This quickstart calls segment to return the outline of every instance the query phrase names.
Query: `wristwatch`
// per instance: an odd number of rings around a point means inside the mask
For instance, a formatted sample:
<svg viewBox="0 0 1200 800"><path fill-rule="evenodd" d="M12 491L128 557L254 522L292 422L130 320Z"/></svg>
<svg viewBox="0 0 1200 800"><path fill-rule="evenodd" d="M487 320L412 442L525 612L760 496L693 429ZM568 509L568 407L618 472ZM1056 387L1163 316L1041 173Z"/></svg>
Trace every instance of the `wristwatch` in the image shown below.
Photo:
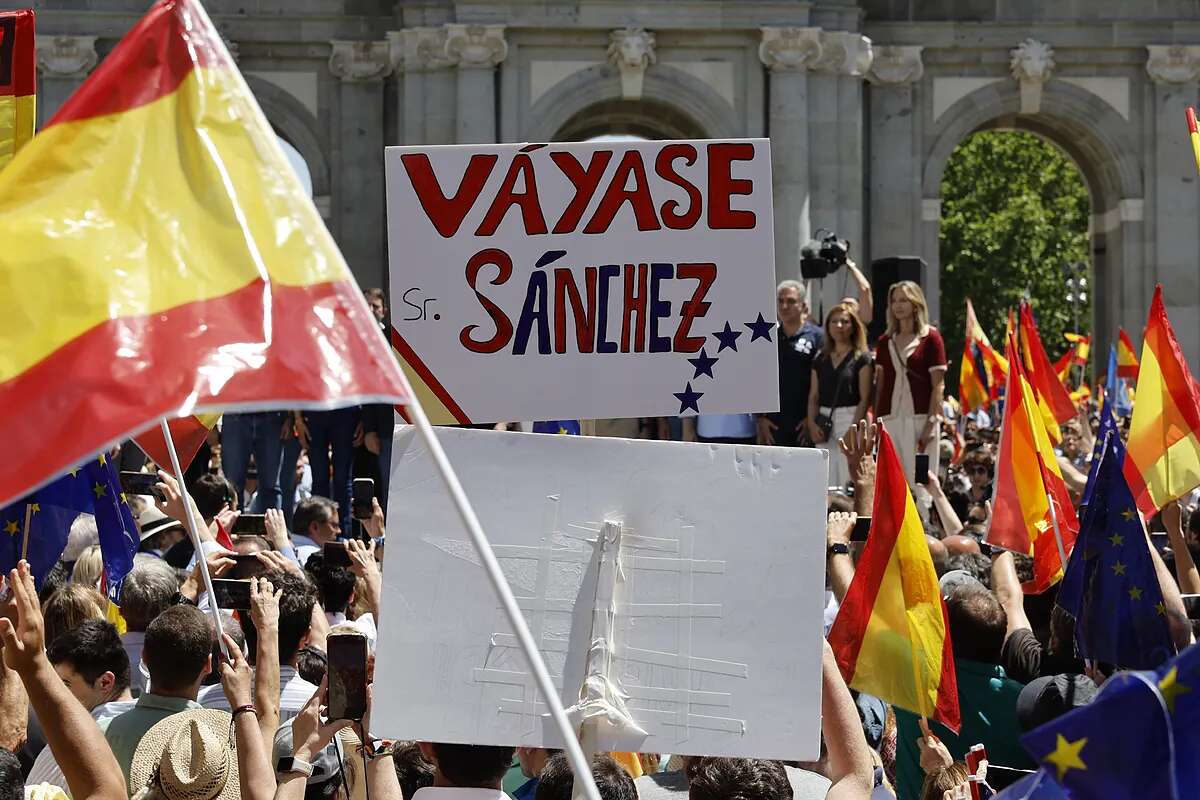
<svg viewBox="0 0 1200 800"><path fill-rule="evenodd" d="M302 774L307 778L312 776L315 768L313 764L293 756L286 756L280 758L277 763L276 772L280 774L297 773Z"/></svg>
<svg viewBox="0 0 1200 800"><path fill-rule="evenodd" d="M849 547L846 543L838 542L828 546L828 555L848 555L850 551Z"/></svg>

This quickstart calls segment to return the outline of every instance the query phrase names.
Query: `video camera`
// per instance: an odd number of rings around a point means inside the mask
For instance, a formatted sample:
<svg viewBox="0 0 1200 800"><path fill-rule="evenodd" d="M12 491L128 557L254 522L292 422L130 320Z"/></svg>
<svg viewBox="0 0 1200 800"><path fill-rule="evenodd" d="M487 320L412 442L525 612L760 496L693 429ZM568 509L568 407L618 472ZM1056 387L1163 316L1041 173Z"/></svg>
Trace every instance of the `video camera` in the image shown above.
<svg viewBox="0 0 1200 800"><path fill-rule="evenodd" d="M806 280L823 279L846 263L848 255L849 241L838 238L836 233L821 228L817 233L819 234L823 231L827 234L824 238L812 240L801 249L800 270L802 278Z"/></svg>

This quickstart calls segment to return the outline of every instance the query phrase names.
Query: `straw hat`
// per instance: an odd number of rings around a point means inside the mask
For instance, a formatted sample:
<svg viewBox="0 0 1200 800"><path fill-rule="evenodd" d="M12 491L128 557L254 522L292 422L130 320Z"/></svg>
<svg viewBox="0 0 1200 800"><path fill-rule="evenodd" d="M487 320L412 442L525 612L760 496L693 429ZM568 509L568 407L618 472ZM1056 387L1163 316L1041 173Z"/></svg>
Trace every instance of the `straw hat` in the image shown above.
<svg viewBox="0 0 1200 800"><path fill-rule="evenodd" d="M228 712L208 709L193 709L168 716L149 729L138 745L130 769L130 787L136 800L159 798L166 800L241 800L239 774L232 715Z"/></svg>
<svg viewBox="0 0 1200 800"><path fill-rule="evenodd" d="M149 504L137 517L137 522L140 532L140 541L144 541L154 534L173 528L183 529L182 523L168 516L156 507Z"/></svg>

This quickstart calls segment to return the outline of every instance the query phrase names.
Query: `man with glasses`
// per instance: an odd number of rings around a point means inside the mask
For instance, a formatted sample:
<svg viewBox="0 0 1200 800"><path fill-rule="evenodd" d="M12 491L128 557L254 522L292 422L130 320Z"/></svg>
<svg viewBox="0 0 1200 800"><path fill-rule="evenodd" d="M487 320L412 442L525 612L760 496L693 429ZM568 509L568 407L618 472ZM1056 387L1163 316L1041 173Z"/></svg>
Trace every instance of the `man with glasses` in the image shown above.
<svg viewBox="0 0 1200 800"><path fill-rule="evenodd" d="M341 534L338 505L330 499L314 495L302 501L293 512L292 537L298 562L303 566L310 555L321 550L325 543L336 541Z"/></svg>
<svg viewBox="0 0 1200 800"><path fill-rule="evenodd" d="M777 310L779 326L776 332L779 350L780 409L778 413L757 415L757 440L759 444L796 447L806 418L813 363L821 348L824 334L821 328L809 321L808 293L803 284L794 280L785 280L777 287Z"/></svg>

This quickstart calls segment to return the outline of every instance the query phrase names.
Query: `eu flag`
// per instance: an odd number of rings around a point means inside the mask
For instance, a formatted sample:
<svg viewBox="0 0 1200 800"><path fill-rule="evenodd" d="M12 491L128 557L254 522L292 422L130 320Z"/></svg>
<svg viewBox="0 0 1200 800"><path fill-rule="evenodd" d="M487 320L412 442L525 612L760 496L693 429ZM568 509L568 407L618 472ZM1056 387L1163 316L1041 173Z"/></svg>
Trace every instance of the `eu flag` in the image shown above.
<svg viewBox="0 0 1200 800"><path fill-rule="evenodd" d="M1200 647L1192 646L1154 672L1123 672L1105 682L1102 693L1089 705L1075 710L1023 736L1022 745L1073 798L1116 800L1140 800L1193 797L1200 782L1200 737L1194 733L1200 724Z"/></svg>
<svg viewBox="0 0 1200 800"><path fill-rule="evenodd" d="M0 510L0 527L7 536L0 540L0 568L6 572L15 567L20 558L25 536L24 526L27 510L29 514L28 548L26 557L39 587L47 574L59 560L66 543L71 523L80 512L95 515L110 598L118 601L121 582L131 569L139 541L139 531L121 489L115 467L102 456L73 470L17 502Z"/></svg>
<svg viewBox="0 0 1200 800"><path fill-rule="evenodd" d="M1075 618L1075 644L1079 656L1135 669L1156 668L1174 654L1164 603L1142 522L1122 471L1125 451L1118 434L1105 434L1091 498L1058 595L1058 604Z"/></svg>
<svg viewBox="0 0 1200 800"><path fill-rule="evenodd" d="M1044 768L1026 776L997 794L992 796L992 800L1070 800L1068 796L1060 785L1055 782L1048 771Z"/></svg>
<svg viewBox="0 0 1200 800"><path fill-rule="evenodd" d="M1105 445L1109 434L1115 437L1120 436L1110 407L1113 400L1106 392L1100 414L1100 421L1088 476L1080 504L1081 508L1086 508L1090 503L1094 488Z"/></svg>

